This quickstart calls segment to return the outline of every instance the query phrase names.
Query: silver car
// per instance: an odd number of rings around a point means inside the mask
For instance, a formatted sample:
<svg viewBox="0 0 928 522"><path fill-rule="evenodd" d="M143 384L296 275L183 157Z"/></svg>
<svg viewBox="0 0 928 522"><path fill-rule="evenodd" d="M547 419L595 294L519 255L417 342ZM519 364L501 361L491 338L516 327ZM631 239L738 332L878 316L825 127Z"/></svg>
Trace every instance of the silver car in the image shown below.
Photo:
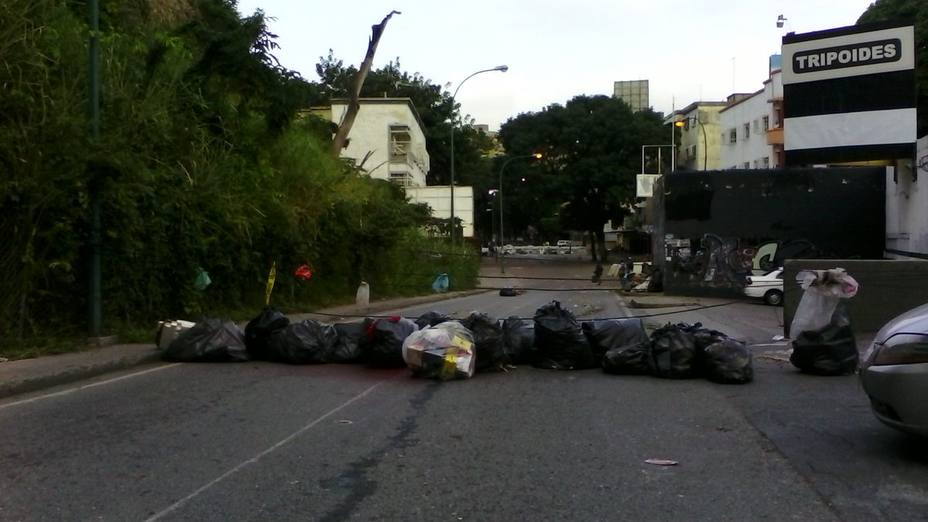
<svg viewBox="0 0 928 522"><path fill-rule="evenodd" d="M917 435L928 436L928 348L928 303L905 313L893 319L878 332L863 358L860 374L861 383L870 400L873 412L880 421L894 428Z"/></svg>

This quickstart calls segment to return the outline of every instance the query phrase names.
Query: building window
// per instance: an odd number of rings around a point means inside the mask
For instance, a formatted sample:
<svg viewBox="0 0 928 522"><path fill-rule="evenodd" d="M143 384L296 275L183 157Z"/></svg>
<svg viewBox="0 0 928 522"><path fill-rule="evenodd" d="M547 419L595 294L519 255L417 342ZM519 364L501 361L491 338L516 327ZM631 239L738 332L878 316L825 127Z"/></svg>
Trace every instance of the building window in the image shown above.
<svg viewBox="0 0 928 522"><path fill-rule="evenodd" d="M407 173L403 172L390 172L390 181L396 184L404 187L409 186L411 181L410 177Z"/></svg>
<svg viewBox="0 0 928 522"><path fill-rule="evenodd" d="M764 131L768 131L770 127L769 128L770 119L768 115L766 115L762 117L763 129Z"/></svg>
<svg viewBox="0 0 928 522"><path fill-rule="evenodd" d="M750 133L750 124L746 122L743 126L743 136L745 140L749 139Z"/></svg>
<svg viewBox="0 0 928 522"><path fill-rule="evenodd" d="M762 164L764 169L768 169L770 166L770 164L769 157L764 157L762 160Z"/></svg>
<svg viewBox="0 0 928 522"><path fill-rule="evenodd" d="M729 132L729 143L733 144L737 142L737 133L736 129L732 128Z"/></svg>
<svg viewBox="0 0 928 522"><path fill-rule="evenodd" d="M758 169L760 164L759 165L759 160L754 160L753 164L753 168L756 169Z"/></svg>
<svg viewBox="0 0 928 522"><path fill-rule="evenodd" d="M411 137L410 128L405 125L391 125L389 129L390 138L390 163L406 163L410 161Z"/></svg>
<svg viewBox="0 0 928 522"><path fill-rule="evenodd" d="M759 131L759 121L760 120L757 119L753 120L753 129L755 134L757 134Z"/></svg>
<svg viewBox="0 0 928 522"><path fill-rule="evenodd" d="M744 162L743 165L743 169L750 169L750 162Z"/></svg>

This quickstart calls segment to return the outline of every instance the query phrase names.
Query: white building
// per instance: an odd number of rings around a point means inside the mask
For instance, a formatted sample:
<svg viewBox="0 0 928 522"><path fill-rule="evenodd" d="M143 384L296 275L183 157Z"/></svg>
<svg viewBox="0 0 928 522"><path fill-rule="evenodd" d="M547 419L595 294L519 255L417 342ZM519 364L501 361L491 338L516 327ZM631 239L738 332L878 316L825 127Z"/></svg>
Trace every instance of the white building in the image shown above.
<svg viewBox="0 0 928 522"><path fill-rule="evenodd" d="M928 173L928 135L918 140L915 161L898 161L895 170L888 169L886 185L886 257L897 259L928 259L928 187L924 186Z"/></svg>
<svg viewBox="0 0 928 522"><path fill-rule="evenodd" d="M762 89L752 94L734 94L729 97L727 106L719 112L720 138L720 169L755 169L778 168L783 166L783 145L782 112L783 88L781 70L772 70Z"/></svg>
<svg viewBox="0 0 928 522"><path fill-rule="evenodd" d="M389 180L408 187L424 187L430 167L422 121L410 98L361 98L359 111L348 136L348 144L340 156L351 160L374 178ZM334 99L327 116L332 122L339 124L347 111L349 101L342 99Z"/></svg>
<svg viewBox="0 0 928 522"><path fill-rule="evenodd" d="M676 168L691 170L717 170L726 166L720 161L720 133L722 128L720 124L720 112L727 106L727 102L705 101L697 101L674 113L671 119L680 125L680 140L677 145Z"/></svg>

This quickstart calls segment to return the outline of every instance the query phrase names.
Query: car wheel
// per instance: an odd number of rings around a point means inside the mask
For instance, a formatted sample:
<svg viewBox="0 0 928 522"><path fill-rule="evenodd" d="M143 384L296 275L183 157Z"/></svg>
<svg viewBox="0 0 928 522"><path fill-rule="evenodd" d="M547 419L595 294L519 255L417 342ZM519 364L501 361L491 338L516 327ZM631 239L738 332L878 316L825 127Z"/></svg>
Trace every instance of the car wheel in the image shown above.
<svg viewBox="0 0 928 522"><path fill-rule="evenodd" d="M782 306L783 302L783 292L779 290L771 290L766 292L764 296L764 302L769 305L774 306Z"/></svg>

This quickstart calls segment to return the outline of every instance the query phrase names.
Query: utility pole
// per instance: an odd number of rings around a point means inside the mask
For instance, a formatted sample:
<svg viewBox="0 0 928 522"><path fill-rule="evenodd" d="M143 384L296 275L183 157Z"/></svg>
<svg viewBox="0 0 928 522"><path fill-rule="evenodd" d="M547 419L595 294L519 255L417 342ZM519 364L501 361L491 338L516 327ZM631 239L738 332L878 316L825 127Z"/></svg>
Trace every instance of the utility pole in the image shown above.
<svg viewBox="0 0 928 522"><path fill-rule="evenodd" d="M102 329L102 286L101 253L102 230L101 217L100 182L97 172L92 171L88 173L91 179L88 185L91 211L90 254L89 315L89 335L94 338L100 338ZM94 145L98 144L100 132L100 69L99 32L99 0L88 0L90 33L89 48L89 98L90 142Z"/></svg>

